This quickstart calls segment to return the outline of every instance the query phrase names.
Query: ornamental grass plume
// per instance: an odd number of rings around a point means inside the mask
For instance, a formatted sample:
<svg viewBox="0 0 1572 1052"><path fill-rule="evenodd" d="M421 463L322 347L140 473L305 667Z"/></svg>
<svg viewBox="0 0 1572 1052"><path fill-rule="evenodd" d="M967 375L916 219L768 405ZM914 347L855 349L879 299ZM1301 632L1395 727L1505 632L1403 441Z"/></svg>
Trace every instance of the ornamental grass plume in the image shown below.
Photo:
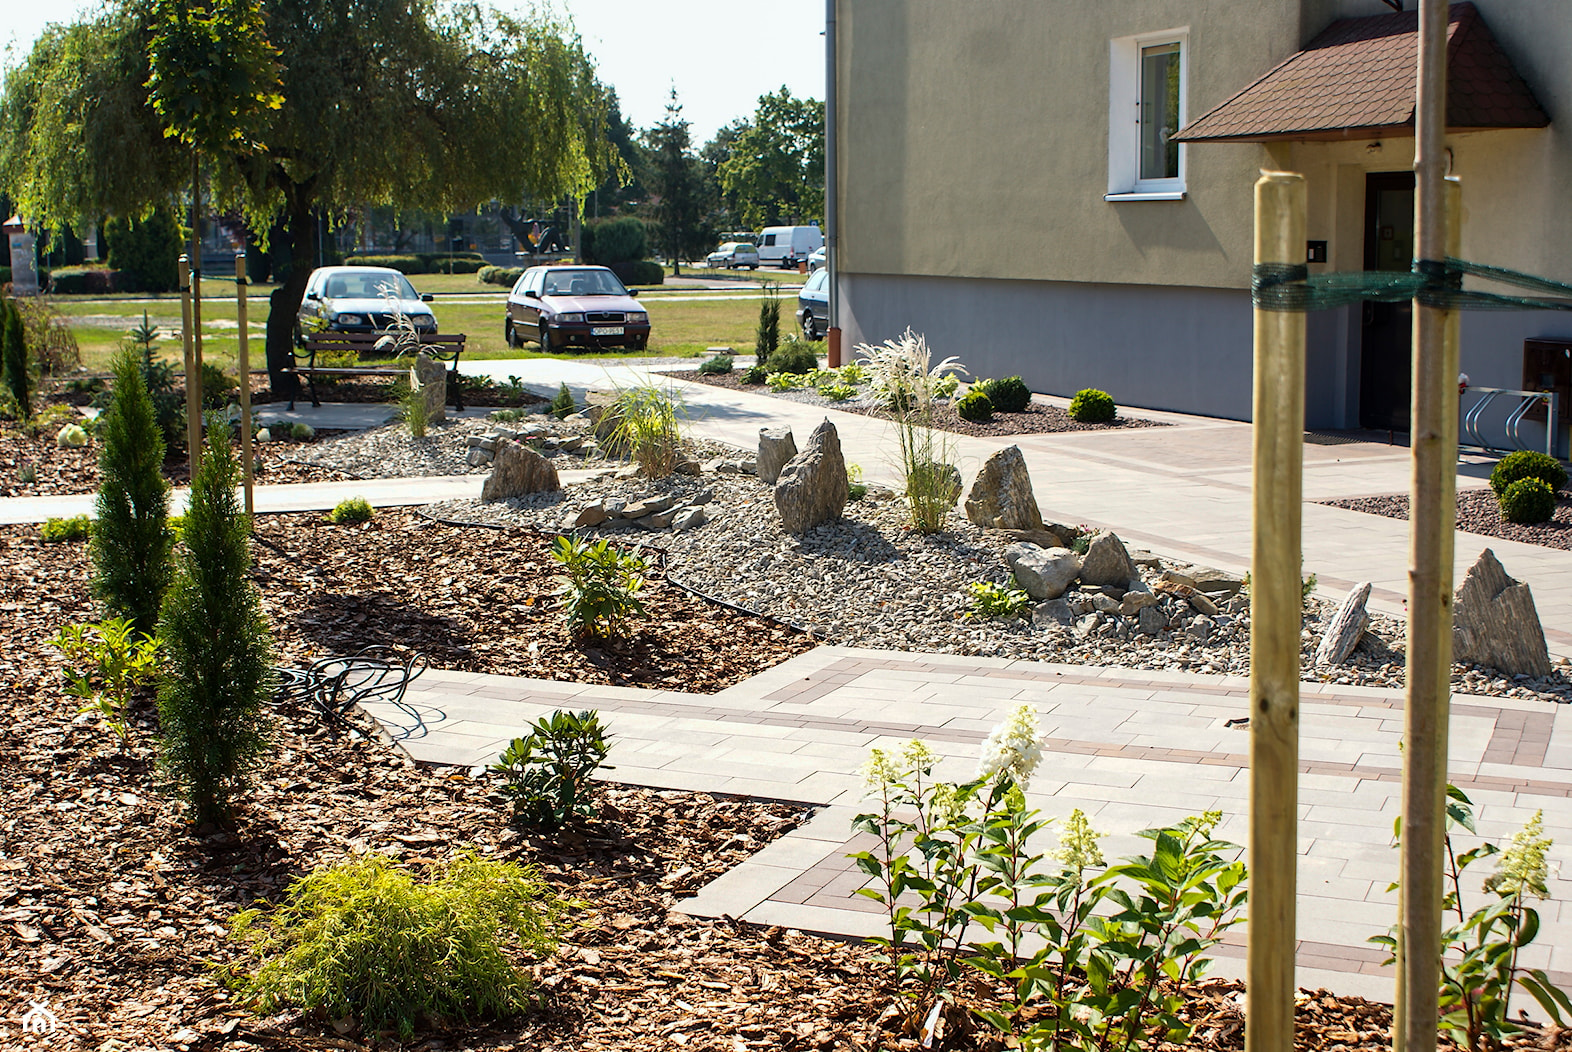
<svg viewBox="0 0 1572 1052"><path fill-rule="evenodd" d="M1037 711L1029 702L1024 702L993 730L982 748L977 774L978 780L1005 780L1024 790L1029 787L1031 776L1042 759L1042 747L1037 733L1038 723Z"/></svg>

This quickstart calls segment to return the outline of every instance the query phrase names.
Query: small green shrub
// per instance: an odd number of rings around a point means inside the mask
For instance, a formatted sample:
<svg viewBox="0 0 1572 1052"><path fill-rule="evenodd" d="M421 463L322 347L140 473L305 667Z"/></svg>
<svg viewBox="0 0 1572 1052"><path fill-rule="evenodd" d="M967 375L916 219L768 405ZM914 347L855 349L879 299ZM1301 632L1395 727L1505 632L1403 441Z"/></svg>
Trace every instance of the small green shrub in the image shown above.
<svg viewBox="0 0 1572 1052"><path fill-rule="evenodd" d="M1020 376L1011 376L1006 378L985 380L974 386L974 390L979 388L989 397L996 411L1008 413L1020 413L1030 404L1031 392Z"/></svg>
<svg viewBox="0 0 1572 1052"><path fill-rule="evenodd" d="M777 348L765 361L767 372L775 373L810 374L818 369L818 357L813 344L794 333L781 339Z"/></svg>
<svg viewBox="0 0 1572 1052"><path fill-rule="evenodd" d="M698 368L699 373L705 375L723 375L733 372L734 360L730 354L718 354L702 363Z"/></svg>
<svg viewBox="0 0 1572 1052"><path fill-rule="evenodd" d="M651 478L664 478L672 474L680 460L682 409L679 397L672 391L647 384L620 391L606 415L615 422L609 433L602 441L603 448L615 455L627 455Z"/></svg>
<svg viewBox="0 0 1572 1052"><path fill-rule="evenodd" d="M969 597L969 610L966 617L1012 618L1020 616L1031 604L1031 598L1025 591L989 582L972 582L966 587Z"/></svg>
<svg viewBox="0 0 1572 1052"><path fill-rule="evenodd" d="M1536 477L1524 477L1512 482L1497 501L1503 518L1512 523L1531 524L1549 521L1553 517L1557 503L1555 493L1545 481Z"/></svg>
<svg viewBox="0 0 1572 1052"><path fill-rule="evenodd" d="M741 380L743 384L756 386L766 384L769 372L764 364L757 364L750 367L741 374Z"/></svg>
<svg viewBox="0 0 1572 1052"><path fill-rule="evenodd" d="M571 391L564 381L559 385L559 390L550 403L548 410L550 414L558 420L562 420L578 411L578 406Z"/></svg>
<svg viewBox="0 0 1572 1052"><path fill-rule="evenodd" d="M522 409L512 408L504 409L495 410L488 414L488 419L498 422L516 422L523 419L527 415Z"/></svg>
<svg viewBox="0 0 1572 1052"><path fill-rule="evenodd" d="M992 419L994 406L989 396L975 387L954 403L957 413L963 420L974 422L986 422Z"/></svg>
<svg viewBox="0 0 1572 1052"><path fill-rule="evenodd" d="M116 291L115 282L116 272L105 267L91 266L69 266L56 268L51 272L49 280L49 291L51 295L105 294Z"/></svg>
<svg viewBox="0 0 1572 1052"><path fill-rule="evenodd" d="M755 337L755 360L759 363L768 365L769 360L780 345L780 303L778 283L766 281L761 285L762 297ZM770 372L781 371L772 366Z"/></svg>
<svg viewBox="0 0 1572 1052"><path fill-rule="evenodd" d="M852 463L847 465L848 487L848 501L860 501L866 497L869 489L868 485L863 481L864 475L862 468L858 464Z"/></svg>
<svg viewBox="0 0 1572 1052"><path fill-rule="evenodd" d="M853 361L845 364L838 370L841 382L852 385L860 385L867 382L869 378L868 370L861 362Z"/></svg>
<svg viewBox="0 0 1572 1052"><path fill-rule="evenodd" d="M364 523L374 517L376 511L364 497L351 497L340 502L326 515L326 521L336 525Z"/></svg>
<svg viewBox="0 0 1572 1052"><path fill-rule="evenodd" d="M60 650L67 664L64 670L68 693L87 703L78 712L97 712L104 725L124 743L130 730L123 716L135 687L151 681L158 671L159 641L154 637L135 632L133 622L126 618L112 618L96 624L67 624L50 643Z"/></svg>
<svg viewBox="0 0 1572 1052"><path fill-rule="evenodd" d="M482 266L477 272L477 277L480 282L503 286L511 288L518 280L522 276L524 268L514 267Z"/></svg>
<svg viewBox="0 0 1572 1052"><path fill-rule="evenodd" d="M316 438L316 432L312 426L303 422L294 422L289 425L289 439L298 442L311 442Z"/></svg>
<svg viewBox="0 0 1572 1052"><path fill-rule="evenodd" d="M87 514L66 518L49 518L40 529L41 540L52 543L88 540L92 531L92 521Z"/></svg>
<svg viewBox="0 0 1572 1052"><path fill-rule="evenodd" d="M213 363L204 361L200 367L201 399L203 408L207 410L220 409L229 404L231 391L236 388L238 382Z"/></svg>
<svg viewBox="0 0 1572 1052"><path fill-rule="evenodd" d="M1503 497L1512 483L1525 478L1537 478L1546 484L1553 492L1565 487L1568 480L1567 472L1560 462L1547 454L1525 450L1511 453L1501 459L1491 472L1489 483L1498 498Z"/></svg>
<svg viewBox="0 0 1572 1052"><path fill-rule="evenodd" d="M817 392L822 396L832 401L837 402L848 400L856 395L856 388L846 384L837 384L833 383L818 387Z"/></svg>
<svg viewBox="0 0 1572 1052"><path fill-rule="evenodd" d="M558 828L574 818L595 816L592 774L602 766L609 751L606 732L595 711L583 711L577 715L557 709L551 716L534 722L528 736L514 739L491 769L508 777L502 791L513 799L517 815L525 825L543 828Z"/></svg>
<svg viewBox="0 0 1572 1052"><path fill-rule="evenodd" d="M6 395L19 419L25 422L33 415L32 404L33 383L30 372L22 316L15 302L9 299L0 300L0 379L3 383Z"/></svg>
<svg viewBox="0 0 1572 1052"><path fill-rule="evenodd" d="M771 389L779 392L798 389L803 389L806 385L806 377L802 374L787 372L777 372L769 375L766 382Z"/></svg>
<svg viewBox="0 0 1572 1052"><path fill-rule="evenodd" d="M407 1039L421 1020L500 1018L526 1011L533 1003L530 980L509 961L512 948L539 959L555 952L567 903L531 868L466 852L439 868L423 883L392 859L373 855L322 868L290 885L283 904L266 916L259 910L242 911L231 923L232 935L245 943L260 966L234 984L259 1014L269 1014L288 1004L332 1019L354 1018L368 1035L391 1028Z"/></svg>
<svg viewBox="0 0 1572 1052"><path fill-rule="evenodd" d="M635 260L609 264L608 268L627 286L663 285L665 278L665 270L660 264L650 260Z"/></svg>
<svg viewBox="0 0 1572 1052"><path fill-rule="evenodd" d="M1107 393L1096 389L1081 389L1072 399L1067 412L1073 420L1083 423L1106 423L1114 420L1117 410L1115 402Z"/></svg>
<svg viewBox="0 0 1572 1052"><path fill-rule="evenodd" d="M637 552L627 553L611 546L605 538L592 542L576 536L559 536L553 544L552 558L565 569L557 595L571 633L576 635L615 638L626 634L630 621L645 616L645 608L639 596L643 588L647 562Z"/></svg>

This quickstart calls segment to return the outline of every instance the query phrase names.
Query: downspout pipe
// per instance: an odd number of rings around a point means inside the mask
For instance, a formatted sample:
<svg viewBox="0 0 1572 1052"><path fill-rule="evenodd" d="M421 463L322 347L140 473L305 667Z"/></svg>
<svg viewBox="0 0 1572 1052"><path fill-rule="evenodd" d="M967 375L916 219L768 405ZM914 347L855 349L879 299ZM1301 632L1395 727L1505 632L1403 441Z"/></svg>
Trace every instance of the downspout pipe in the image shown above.
<svg viewBox="0 0 1572 1052"><path fill-rule="evenodd" d="M838 211L837 86L837 0L826 0L826 14L825 147L825 204L824 208L828 306L828 326L826 336L826 354L828 368L838 368L842 365L841 345L839 271L838 261L839 243Z"/></svg>

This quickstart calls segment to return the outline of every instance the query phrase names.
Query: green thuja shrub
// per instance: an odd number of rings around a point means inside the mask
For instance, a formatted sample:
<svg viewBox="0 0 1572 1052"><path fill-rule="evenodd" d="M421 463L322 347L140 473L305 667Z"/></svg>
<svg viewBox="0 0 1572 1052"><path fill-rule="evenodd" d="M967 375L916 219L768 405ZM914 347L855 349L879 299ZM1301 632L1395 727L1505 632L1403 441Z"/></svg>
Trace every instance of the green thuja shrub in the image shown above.
<svg viewBox="0 0 1572 1052"><path fill-rule="evenodd" d="M1544 523L1553 517L1556 506L1556 496L1550 486L1540 478L1524 477L1512 482L1500 497L1498 503L1503 518L1510 522L1522 524Z"/></svg>
<svg viewBox="0 0 1572 1052"><path fill-rule="evenodd" d="M734 360L730 354L718 354L700 364L698 372L705 375L719 375L730 374L733 370Z"/></svg>
<svg viewBox="0 0 1572 1052"><path fill-rule="evenodd" d="M29 372L23 318L13 300L0 301L0 372L6 392L19 418L26 422L32 415L32 380Z"/></svg>
<svg viewBox="0 0 1572 1052"><path fill-rule="evenodd" d="M1031 400L1031 392L1019 375L998 379L984 380L973 389L979 388L988 396L996 411L1010 413L1023 412Z"/></svg>
<svg viewBox="0 0 1572 1052"><path fill-rule="evenodd" d="M374 856L352 859L316 871L291 885L283 903L269 914L253 909L238 914L230 924L233 936L246 943L260 966L234 983L256 1011L269 1014L286 1005L323 1013L328 1019L354 1018L368 1035L391 1029L407 1039L420 1021L442 1018L466 1022L521 1013L533 1005L531 981L510 961L510 950L541 958L554 953L567 905L533 869L514 862L485 859L471 852L453 859L422 882L391 858Z"/></svg>
<svg viewBox="0 0 1572 1052"><path fill-rule="evenodd" d="M173 541L168 525L168 485L161 473L165 450L164 436L157 422L139 358L134 352L124 351L115 359L112 398L100 425L100 486L96 501L96 525L91 539L92 591L116 615L131 618L138 631L151 634L156 626L161 602L170 579L169 555Z"/></svg>
<svg viewBox="0 0 1572 1052"><path fill-rule="evenodd" d="M780 309L779 286L773 282L764 282L762 286L763 298L760 307L759 317L756 329L755 358L758 363L766 363L776 350L780 341Z"/></svg>
<svg viewBox="0 0 1572 1052"><path fill-rule="evenodd" d="M578 407L574 397L564 381L559 385L559 390L550 403L548 409L549 413L558 420L562 420L578 411Z"/></svg>
<svg viewBox="0 0 1572 1052"><path fill-rule="evenodd" d="M158 634L166 648L165 673L160 682L158 705L163 737L159 759L162 771L191 807L198 823L225 819L232 803L246 788L267 744L262 709L272 690L271 646L256 587L251 583L250 524L235 492L240 469L232 453L226 426L209 427L201 461L193 480L172 582L162 608Z"/></svg>
<svg viewBox="0 0 1572 1052"><path fill-rule="evenodd" d="M1525 478L1538 478L1553 492L1566 486L1568 479L1567 472L1558 460L1546 454L1533 451L1522 450L1509 454L1500 460L1491 472L1489 482L1498 499L1503 497L1512 483Z"/></svg>
<svg viewBox="0 0 1572 1052"><path fill-rule="evenodd" d="M1067 410L1071 418L1082 423L1106 423L1113 420L1117 411L1116 403L1107 393L1097 389L1082 389L1073 398Z"/></svg>

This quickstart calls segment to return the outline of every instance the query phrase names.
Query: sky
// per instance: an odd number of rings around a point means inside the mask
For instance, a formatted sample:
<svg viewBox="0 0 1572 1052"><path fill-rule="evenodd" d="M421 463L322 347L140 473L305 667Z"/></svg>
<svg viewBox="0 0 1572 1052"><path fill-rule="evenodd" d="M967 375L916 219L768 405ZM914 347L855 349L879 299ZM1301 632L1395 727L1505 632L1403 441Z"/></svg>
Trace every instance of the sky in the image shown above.
<svg viewBox="0 0 1572 1052"><path fill-rule="evenodd" d="M817 0L550 0L549 8L570 16L598 67L601 80L616 89L624 117L639 129L662 121L671 88L675 85L695 148L708 141L723 124L752 114L758 97L786 85L796 97L824 98L824 2ZM100 6L98 0L0 0L0 48L9 49L7 64L23 57L48 21L69 21ZM492 0L503 9L523 12L531 5L514 0Z"/></svg>

